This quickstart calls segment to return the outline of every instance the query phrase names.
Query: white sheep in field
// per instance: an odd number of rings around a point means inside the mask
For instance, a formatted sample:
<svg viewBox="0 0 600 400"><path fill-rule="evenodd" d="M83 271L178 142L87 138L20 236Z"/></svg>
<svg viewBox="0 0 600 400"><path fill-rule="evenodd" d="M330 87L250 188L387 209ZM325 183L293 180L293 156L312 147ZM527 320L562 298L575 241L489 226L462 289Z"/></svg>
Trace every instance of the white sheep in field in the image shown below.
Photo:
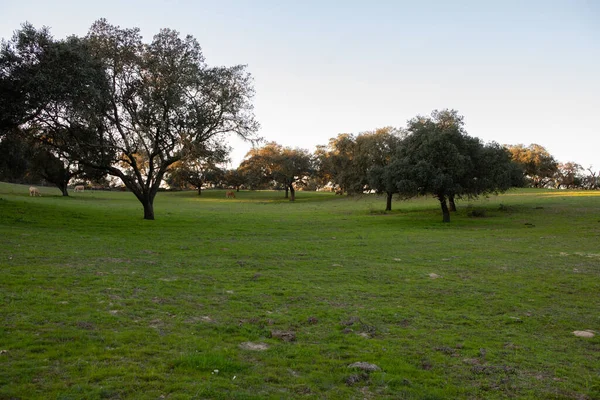
<svg viewBox="0 0 600 400"><path fill-rule="evenodd" d="M77 185L76 187L75 185L74 192L83 192L84 190L84 186L82 185Z"/></svg>
<svg viewBox="0 0 600 400"><path fill-rule="evenodd" d="M41 198L41 195L38 188L36 187L31 186L29 189L29 192L30 196L40 196Z"/></svg>

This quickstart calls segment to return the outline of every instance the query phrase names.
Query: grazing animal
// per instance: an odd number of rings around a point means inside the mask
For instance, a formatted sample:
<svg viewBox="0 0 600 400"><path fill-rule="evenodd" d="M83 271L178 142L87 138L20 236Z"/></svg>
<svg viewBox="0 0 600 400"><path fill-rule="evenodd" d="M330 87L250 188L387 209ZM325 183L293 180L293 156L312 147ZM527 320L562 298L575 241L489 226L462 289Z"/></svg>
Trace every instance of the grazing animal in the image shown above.
<svg viewBox="0 0 600 400"><path fill-rule="evenodd" d="M84 190L84 186L82 185L77 185L76 187L75 185L74 192L83 192Z"/></svg>
<svg viewBox="0 0 600 400"><path fill-rule="evenodd" d="M29 192L30 196L40 196L41 198L41 195L38 188L32 186L29 188Z"/></svg>
<svg viewBox="0 0 600 400"><path fill-rule="evenodd" d="M233 191L230 191L226 192L226 198L236 198L235 193Z"/></svg>

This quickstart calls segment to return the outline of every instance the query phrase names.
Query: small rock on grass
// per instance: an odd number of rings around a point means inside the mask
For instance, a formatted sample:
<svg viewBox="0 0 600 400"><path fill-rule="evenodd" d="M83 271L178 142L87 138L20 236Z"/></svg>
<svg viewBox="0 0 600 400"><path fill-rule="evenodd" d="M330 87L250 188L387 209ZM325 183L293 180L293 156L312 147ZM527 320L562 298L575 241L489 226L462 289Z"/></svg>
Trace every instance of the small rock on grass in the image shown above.
<svg viewBox="0 0 600 400"><path fill-rule="evenodd" d="M369 380L369 376L366 372L362 372L359 374L354 374L348 377L345 381L348 386L353 386L361 382L368 382Z"/></svg>
<svg viewBox="0 0 600 400"><path fill-rule="evenodd" d="M282 340L286 342L292 342L296 340L296 335L294 332L290 331L284 331L274 330L270 332L272 338L277 338Z"/></svg>
<svg viewBox="0 0 600 400"><path fill-rule="evenodd" d="M429 276L432 279L436 279L441 278L441 276L437 274L433 273L430 273Z"/></svg>
<svg viewBox="0 0 600 400"><path fill-rule="evenodd" d="M239 347L246 350L259 351L264 351L268 349L269 348L267 344L263 343L244 342L239 345Z"/></svg>
<svg viewBox="0 0 600 400"><path fill-rule="evenodd" d="M368 372L376 371L380 371L381 369L380 367L374 364L369 363L365 362L356 362L347 366L349 367L347 368L355 368L360 369L364 371L370 371Z"/></svg>
<svg viewBox="0 0 600 400"><path fill-rule="evenodd" d="M573 334L578 337L588 338L592 338L595 336L593 332L589 331L574 331Z"/></svg>

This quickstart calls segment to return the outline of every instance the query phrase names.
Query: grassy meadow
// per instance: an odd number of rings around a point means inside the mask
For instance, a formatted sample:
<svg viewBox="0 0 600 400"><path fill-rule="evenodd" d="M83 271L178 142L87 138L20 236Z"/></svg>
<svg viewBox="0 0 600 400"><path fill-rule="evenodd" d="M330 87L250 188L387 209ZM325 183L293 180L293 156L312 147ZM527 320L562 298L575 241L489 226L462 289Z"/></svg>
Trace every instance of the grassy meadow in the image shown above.
<svg viewBox="0 0 600 400"><path fill-rule="evenodd" d="M41 188L42 197L29 197L27 186L0 184L0 399L501 399L600 399L600 192L521 190L459 204L450 224L443 224L437 200L394 201L392 212L384 213L385 199L372 196L349 198L326 193L298 192L295 204L283 199L283 192L240 191L235 199L226 199L224 191L158 193L155 203L156 221L142 220L143 208L130 192L83 192L63 198L55 188ZM375 363L381 370L369 372L347 367L356 362ZM575 337L573 330L594 330L594 338Z"/></svg>

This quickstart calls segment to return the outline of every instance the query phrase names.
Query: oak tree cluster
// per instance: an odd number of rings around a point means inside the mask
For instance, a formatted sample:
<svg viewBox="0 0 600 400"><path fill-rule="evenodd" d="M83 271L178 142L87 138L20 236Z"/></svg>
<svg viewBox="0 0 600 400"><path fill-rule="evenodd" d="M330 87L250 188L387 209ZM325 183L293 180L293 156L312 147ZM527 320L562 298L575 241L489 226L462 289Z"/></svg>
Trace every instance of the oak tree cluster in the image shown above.
<svg viewBox="0 0 600 400"><path fill-rule="evenodd" d="M432 196L439 200L444 222L449 221L451 212L456 210L456 201L504 191L514 186L596 189L600 187L599 174L574 162L560 163L541 145L503 145L483 142L467 133L462 116L455 110L434 110L430 115L413 117L404 128L385 127L357 134L343 132L311 152L305 149L286 147L274 142L263 144L257 134L259 126L253 114L253 81L245 66L212 67L207 64L196 39L169 29L161 29L150 42L144 42L138 28L120 28L102 19L95 22L85 37L52 38L48 28L37 29L26 23L0 49L0 180L32 184L42 179L56 186L67 197L67 186L75 180L107 186L111 178L116 179L137 197L143 207L145 219L154 219L153 201L162 184L175 190L194 189L200 196L204 187L260 189L281 189L290 201L295 201L298 189L311 190L326 188L339 194L360 195L367 193L384 194L386 210L391 210L393 198L407 199L416 196ZM231 150L225 138L231 133L256 144L238 168L226 168Z"/></svg>

